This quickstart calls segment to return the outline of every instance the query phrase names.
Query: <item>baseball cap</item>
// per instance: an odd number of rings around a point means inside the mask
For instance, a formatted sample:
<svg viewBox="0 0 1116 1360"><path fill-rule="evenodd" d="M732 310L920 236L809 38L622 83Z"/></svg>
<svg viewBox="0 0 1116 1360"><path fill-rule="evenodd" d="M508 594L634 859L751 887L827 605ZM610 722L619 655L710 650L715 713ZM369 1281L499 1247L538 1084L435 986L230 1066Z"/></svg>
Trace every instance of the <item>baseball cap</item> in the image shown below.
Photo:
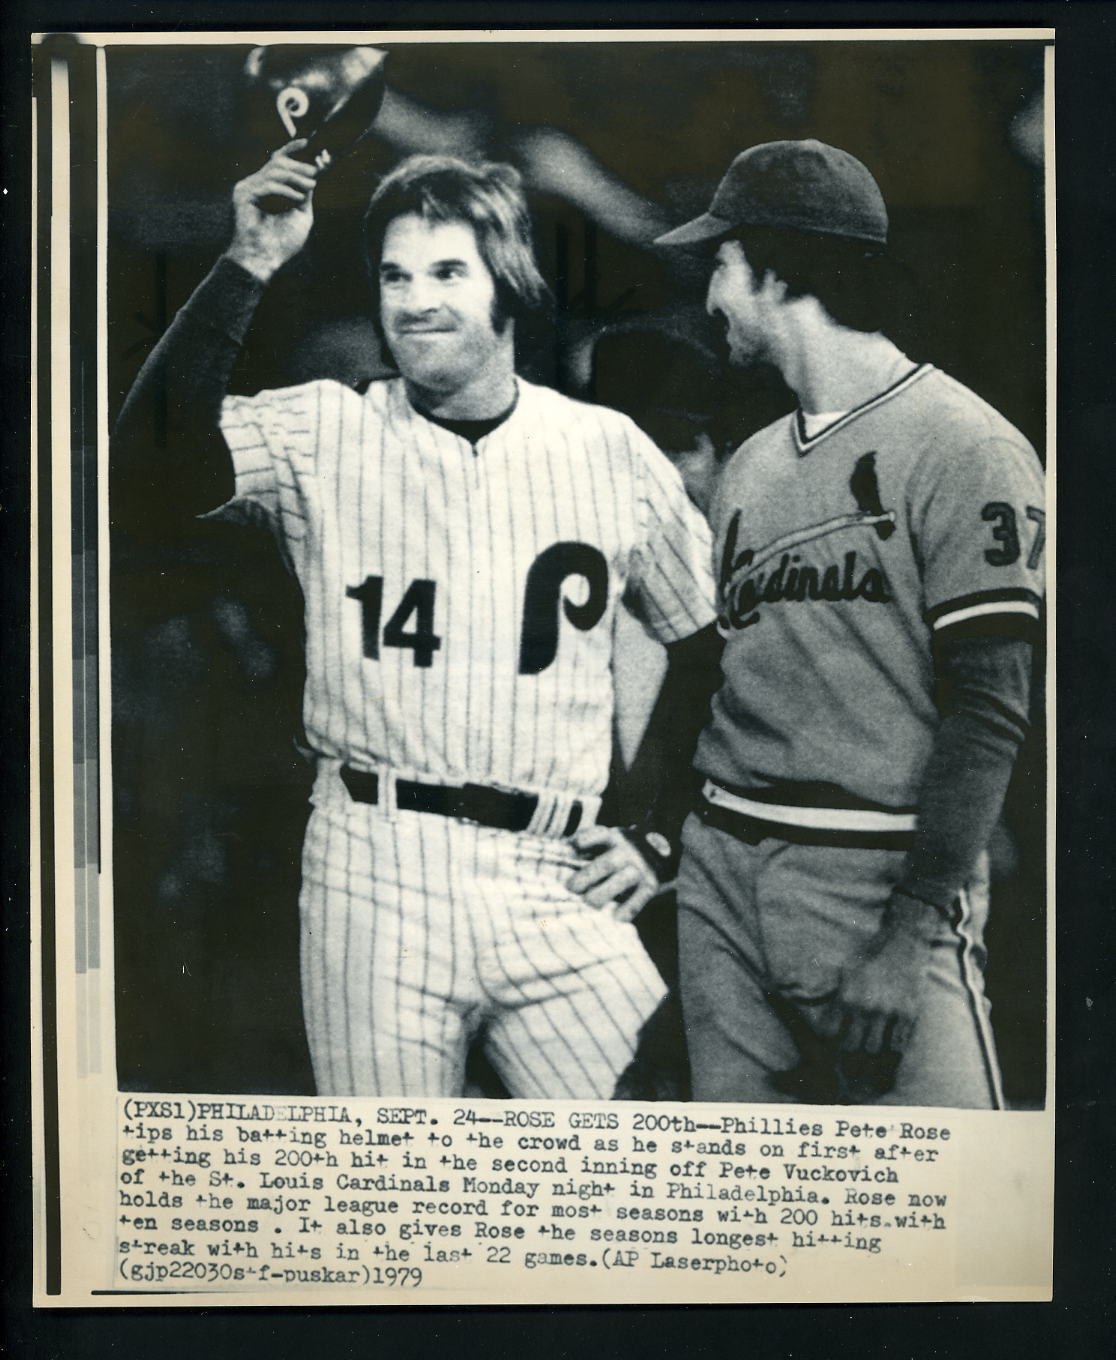
<svg viewBox="0 0 1116 1360"><path fill-rule="evenodd" d="M770 142L754 146L736 156L717 188L707 212L656 239L655 245L690 245L713 239L741 226L785 228L887 244L888 214L880 189L868 169L852 155L814 139Z"/></svg>

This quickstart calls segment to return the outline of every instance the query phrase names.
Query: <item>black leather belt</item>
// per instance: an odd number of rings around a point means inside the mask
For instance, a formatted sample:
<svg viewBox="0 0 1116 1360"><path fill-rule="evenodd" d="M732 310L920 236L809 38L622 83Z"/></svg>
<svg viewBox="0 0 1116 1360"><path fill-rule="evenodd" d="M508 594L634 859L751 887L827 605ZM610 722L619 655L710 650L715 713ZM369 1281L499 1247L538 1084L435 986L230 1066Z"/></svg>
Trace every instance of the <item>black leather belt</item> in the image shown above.
<svg viewBox="0 0 1116 1360"><path fill-rule="evenodd" d="M834 830L798 827L779 822L765 820L711 804L702 799L695 810L704 823L737 839L754 845L765 839L778 839L789 843L844 848L878 849L906 851L910 849L914 833L909 831L861 831L853 829Z"/></svg>
<svg viewBox="0 0 1116 1360"><path fill-rule="evenodd" d="M433 785L400 778L395 780L395 803L399 810L422 812L470 821L487 827L522 832L528 829L538 807L539 796L516 791L509 791L471 783L460 786ZM378 774L341 766L340 776L353 801L374 805L380 802L380 782ZM581 802L575 801L572 805L562 836L570 836L580 824L583 810Z"/></svg>

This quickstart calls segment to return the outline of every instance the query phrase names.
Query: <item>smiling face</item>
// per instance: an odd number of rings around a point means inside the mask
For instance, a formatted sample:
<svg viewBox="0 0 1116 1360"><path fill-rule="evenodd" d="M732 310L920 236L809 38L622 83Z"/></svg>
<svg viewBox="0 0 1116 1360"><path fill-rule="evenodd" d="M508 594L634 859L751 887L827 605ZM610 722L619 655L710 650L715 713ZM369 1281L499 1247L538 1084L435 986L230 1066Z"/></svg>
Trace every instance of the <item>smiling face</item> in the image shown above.
<svg viewBox="0 0 1116 1360"><path fill-rule="evenodd" d="M770 275L758 284L739 241L729 240L718 245L707 294L706 309L711 316L720 317L724 325L730 360L734 365L742 367L767 359L771 334L772 308L779 286Z"/></svg>
<svg viewBox="0 0 1116 1360"><path fill-rule="evenodd" d="M491 273L480 254L473 228L464 222L430 222L410 212L390 221L384 236L379 269L381 319L384 335L402 375L412 386L443 401L468 391L507 388L514 371L513 326L508 320L497 326L496 288Z"/></svg>

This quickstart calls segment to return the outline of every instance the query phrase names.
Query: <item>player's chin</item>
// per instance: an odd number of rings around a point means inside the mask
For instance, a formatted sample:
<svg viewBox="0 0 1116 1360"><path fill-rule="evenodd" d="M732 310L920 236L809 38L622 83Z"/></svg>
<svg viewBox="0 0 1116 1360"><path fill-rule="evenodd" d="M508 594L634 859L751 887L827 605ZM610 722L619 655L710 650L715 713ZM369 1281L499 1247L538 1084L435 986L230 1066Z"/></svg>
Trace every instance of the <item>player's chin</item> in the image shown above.
<svg viewBox="0 0 1116 1360"><path fill-rule="evenodd" d="M445 365L450 347L456 347L459 343L456 336L447 332L405 332L394 335L387 335L391 348L401 366L405 364L417 367L439 367Z"/></svg>
<svg viewBox="0 0 1116 1360"><path fill-rule="evenodd" d="M392 349L399 371L405 379L432 392L453 391L462 381L457 365L445 363L444 356L436 356L428 352L416 354L393 344Z"/></svg>

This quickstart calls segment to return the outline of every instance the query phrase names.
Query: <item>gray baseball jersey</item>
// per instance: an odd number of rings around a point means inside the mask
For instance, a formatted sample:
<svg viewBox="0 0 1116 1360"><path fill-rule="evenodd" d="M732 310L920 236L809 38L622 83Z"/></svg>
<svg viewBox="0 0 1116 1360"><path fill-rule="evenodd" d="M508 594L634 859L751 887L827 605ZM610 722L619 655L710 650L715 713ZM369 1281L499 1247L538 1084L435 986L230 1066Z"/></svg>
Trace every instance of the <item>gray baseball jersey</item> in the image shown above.
<svg viewBox="0 0 1116 1360"><path fill-rule="evenodd" d="M1037 629L1043 588L1043 484L1039 461L1022 435L976 395L931 366L920 366L889 389L810 436L798 411L747 440L726 467L713 507L725 678L696 759L706 776L705 807L687 826L679 887L681 968L696 1099L792 1099L784 1079L818 1045L793 1007L823 1000L875 940L917 824L919 789L939 721L935 700L934 642L964 633L1019 635ZM1001 1104L998 1071L982 983L985 870L980 864L959 893L952 919L936 922L929 955L925 1004L887 1102L981 1107ZM824 1100L869 1099L828 1088Z"/></svg>
<svg viewBox="0 0 1116 1360"><path fill-rule="evenodd" d="M721 480L711 515L717 539L724 682L698 753L699 769L721 781L759 791L815 785L819 795L911 813L939 718L934 699L933 642L961 629L989 632L1037 624L1043 590L1044 503L1041 464L1022 435L976 395L940 371L924 364L885 392L808 439L797 411L753 437L732 457Z"/></svg>

